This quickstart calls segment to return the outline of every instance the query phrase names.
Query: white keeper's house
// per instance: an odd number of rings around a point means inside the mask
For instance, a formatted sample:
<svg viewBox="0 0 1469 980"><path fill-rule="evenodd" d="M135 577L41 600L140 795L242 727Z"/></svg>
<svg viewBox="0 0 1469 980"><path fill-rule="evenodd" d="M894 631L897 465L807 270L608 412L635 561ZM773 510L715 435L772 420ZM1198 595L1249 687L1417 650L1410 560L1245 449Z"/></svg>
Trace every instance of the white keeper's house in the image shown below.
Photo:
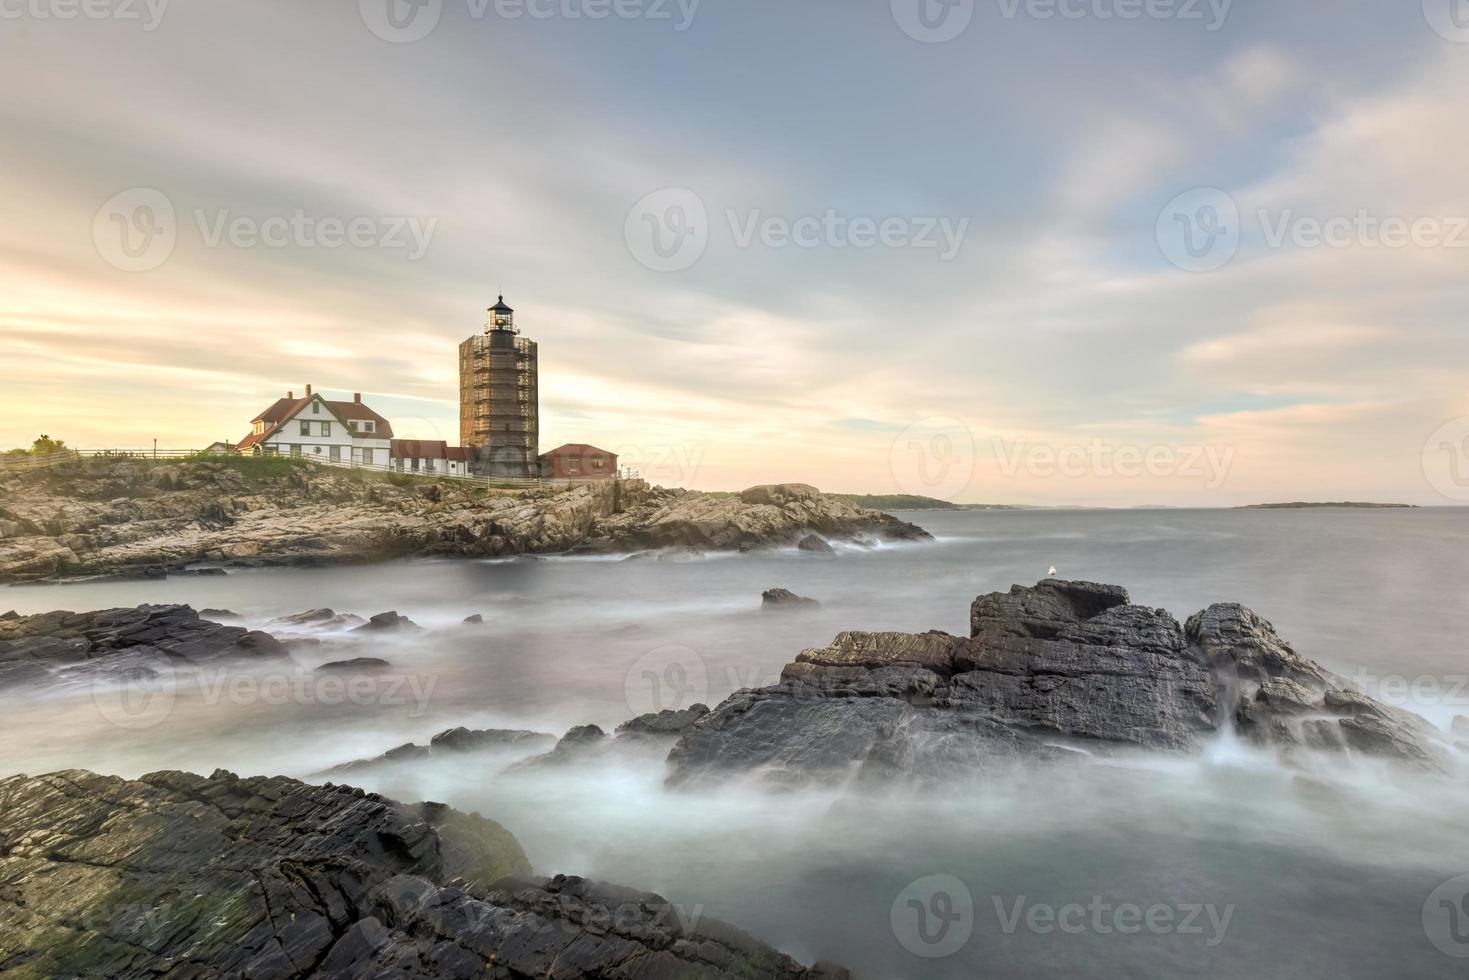
<svg viewBox="0 0 1469 980"><path fill-rule="evenodd" d="M304 397L297 398L292 390L252 420L251 431L235 448L237 452L258 455L297 456L329 463L350 464L409 472L465 475L468 471L466 450L448 446L444 441L396 440L389 421L362 402L361 393L355 393L352 401L328 401L307 384Z"/></svg>

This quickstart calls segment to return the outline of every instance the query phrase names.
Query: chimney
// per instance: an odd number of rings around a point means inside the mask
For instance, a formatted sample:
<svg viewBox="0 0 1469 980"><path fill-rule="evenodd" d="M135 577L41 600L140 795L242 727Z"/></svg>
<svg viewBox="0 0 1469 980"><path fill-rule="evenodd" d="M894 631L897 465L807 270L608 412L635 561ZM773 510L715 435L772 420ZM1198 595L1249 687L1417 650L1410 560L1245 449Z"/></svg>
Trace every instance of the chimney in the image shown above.
<svg viewBox="0 0 1469 980"><path fill-rule="evenodd" d="M307 384L305 388L305 394L308 399L312 396L312 384Z"/></svg>
<svg viewBox="0 0 1469 980"><path fill-rule="evenodd" d="M362 399L362 396L360 392L354 392L354 403L361 403Z"/></svg>
<svg viewBox="0 0 1469 980"><path fill-rule="evenodd" d="M289 400L294 400L294 390L289 390L286 397Z"/></svg>

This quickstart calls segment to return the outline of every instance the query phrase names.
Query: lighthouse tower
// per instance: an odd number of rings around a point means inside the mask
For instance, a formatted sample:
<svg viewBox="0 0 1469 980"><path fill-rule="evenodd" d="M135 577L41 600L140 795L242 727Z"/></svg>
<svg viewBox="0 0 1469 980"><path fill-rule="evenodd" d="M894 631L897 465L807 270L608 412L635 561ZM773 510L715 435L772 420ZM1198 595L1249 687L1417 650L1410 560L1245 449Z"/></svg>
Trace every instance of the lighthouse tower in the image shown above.
<svg viewBox="0 0 1469 980"><path fill-rule="evenodd" d="M521 335L514 322L514 312L501 295L487 311L485 332L467 338L459 347L460 405L460 441L468 450L470 472L477 476L523 479L539 476L537 344Z"/></svg>

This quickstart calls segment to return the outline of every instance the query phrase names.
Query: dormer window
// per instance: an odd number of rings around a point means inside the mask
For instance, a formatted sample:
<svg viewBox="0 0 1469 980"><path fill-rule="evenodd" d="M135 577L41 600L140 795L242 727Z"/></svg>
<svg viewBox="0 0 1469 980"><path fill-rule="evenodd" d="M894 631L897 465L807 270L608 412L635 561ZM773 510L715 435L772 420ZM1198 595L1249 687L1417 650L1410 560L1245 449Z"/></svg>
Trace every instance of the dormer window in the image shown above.
<svg viewBox="0 0 1469 980"><path fill-rule="evenodd" d="M375 422L371 420L365 420L361 422L362 430L367 433L371 433L375 432Z"/></svg>

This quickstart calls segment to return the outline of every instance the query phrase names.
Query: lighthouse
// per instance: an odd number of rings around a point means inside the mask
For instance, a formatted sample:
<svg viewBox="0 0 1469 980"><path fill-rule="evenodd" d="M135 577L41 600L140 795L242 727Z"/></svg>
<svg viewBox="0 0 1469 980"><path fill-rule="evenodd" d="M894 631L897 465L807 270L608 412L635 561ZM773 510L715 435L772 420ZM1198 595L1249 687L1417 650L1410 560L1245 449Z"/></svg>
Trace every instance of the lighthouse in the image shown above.
<svg viewBox="0 0 1469 980"><path fill-rule="evenodd" d="M478 476L519 479L538 477L538 372L536 343L522 336L514 320L514 311L500 295L494 305L488 308L484 331L465 340L459 347L460 406L460 441L467 450L470 472Z"/></svg>

